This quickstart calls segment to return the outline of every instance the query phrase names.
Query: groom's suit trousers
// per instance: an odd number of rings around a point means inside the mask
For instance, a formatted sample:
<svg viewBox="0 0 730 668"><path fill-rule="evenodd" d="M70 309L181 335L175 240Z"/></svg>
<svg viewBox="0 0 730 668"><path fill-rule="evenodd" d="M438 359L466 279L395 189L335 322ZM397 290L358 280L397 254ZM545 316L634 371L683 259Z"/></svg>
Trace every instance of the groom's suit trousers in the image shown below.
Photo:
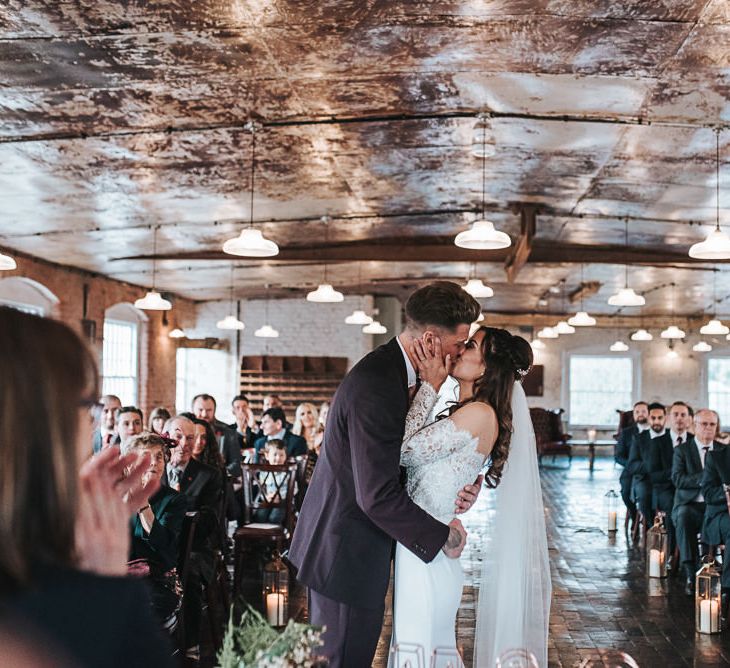
<svg viewBox="0 0 730 668"><path fill-rule="evenodd" d="M384 606L374 609L354 607L328 598L311 589L309 589L309 611L310 623L319 626L326 626L327 630L323 635L324 645L319 651L329 659L329 668L371 668L381 630L384 611Z"/></svg>

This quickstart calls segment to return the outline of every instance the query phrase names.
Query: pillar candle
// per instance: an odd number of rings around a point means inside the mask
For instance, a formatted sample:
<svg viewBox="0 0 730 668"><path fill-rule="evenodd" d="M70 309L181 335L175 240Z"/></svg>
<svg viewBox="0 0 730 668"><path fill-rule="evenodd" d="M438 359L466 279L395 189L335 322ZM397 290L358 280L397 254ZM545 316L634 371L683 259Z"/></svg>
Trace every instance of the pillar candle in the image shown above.
<svg viewBox="0 0 730 668"><path fill-rule="evenodd" d="M285 615L284 596L279 593L271 593L266 596L267 620L273 626L283 626L285 623Z"/></svg>
<svg viewBox="0 0 730 668"><path fill-rule="evenodd" d="M617 531L617 511L608 511L608 531Z"/></svg>
<svg viewBox="0 0 730 668"><path fill-rule="evenodd" d="M662 554L659 550L655 549L650 549L649 574L650 577L661 577L662 563Z"/></svg>
<svg viewBox="0 0 730 668"><path fill-rule="evenodd" d="M700 631L704 633L711 633L719 631L719 625L718 602L715 600L702 600L700 603Z"/></svg>

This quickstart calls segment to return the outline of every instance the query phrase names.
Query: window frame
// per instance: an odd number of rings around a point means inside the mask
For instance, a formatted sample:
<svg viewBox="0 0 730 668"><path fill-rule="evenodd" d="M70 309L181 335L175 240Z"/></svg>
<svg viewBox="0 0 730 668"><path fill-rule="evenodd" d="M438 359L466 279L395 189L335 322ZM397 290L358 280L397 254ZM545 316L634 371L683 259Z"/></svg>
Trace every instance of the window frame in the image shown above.
<svg viewBox="0 0 730 668"><path fill-rule="evenodd" d="M105 382L106 378L133 378L134 397L131 405L139 405L141 393L141 386L143 354L142 346L143 326L148 320L146 314L128 303L118 303L106 309L102 326L101 359L101 366L100 370L102 389L103 394L107 393ZM135 352L134 356L135 372L134 376L114 376L105 374L105 360L104 349L106 342L104 330L107 323L111 323L126 326L134 326L136 335L134 338Z"/></svg>
<svg viewBox="0 0 730 668"><path fill-rule="evenodd" d="M705 357L704 363L701 368L702 372L700 381L701 383L701 395L703 399L703 405L712 410L717 411L720 419L720 426L723 431L727 431L727 428L730 427L730 417L726 422L720 414L717 406L712 405L710 398L710 391L709 386L710 376L709 369L711 360L722 359L726 359L730 362L730 351L718 351L717 353L713 353Z"/></svg>

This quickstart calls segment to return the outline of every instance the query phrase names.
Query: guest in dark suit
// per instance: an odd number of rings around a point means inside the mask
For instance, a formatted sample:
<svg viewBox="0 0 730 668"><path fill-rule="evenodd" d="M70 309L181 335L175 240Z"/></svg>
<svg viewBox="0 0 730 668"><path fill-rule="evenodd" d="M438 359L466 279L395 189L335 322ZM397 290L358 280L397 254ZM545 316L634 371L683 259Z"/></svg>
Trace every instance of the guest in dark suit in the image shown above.
<svg viewBox="0 0 730 668"><path fill-rule="evenodd" d="M225 424L215 418L216 404L215 398L208 394L200 394L193 398L192 409L195 416L208 422L214 430L219 447L229 473L235 478L241 477L242 473L241 468L243 440L237 432L231 429Z"/></svg>
<svg viewBox="0 0 730 668"><path fill-rule="evenodd" d="M628 462L630 454L630 449L633 439L643 431L649 429L649 419L648 402L640 401L634 404L633 411L634 425L621 430L615 446L615 462L624 467L619 479L621 491L621 495L632 523L635 521L636 505L632 497L632 487L633 477L628 468Z"/></svg>
<svg viewBox="0 0 730 668"><path fill-rule="evenodd" d="M649 419L650 429L644 431L633 439L630 448L630 452L627 467L632 478L633 496L639 509L644 516L647 525L652 525L654 516L653 491L649 471L651 444L654 439L663 435L665 431L664 426L666 415L666 410L664 406L656 401L649 405Z"/></svg>
<svg viewBox="0 0 730 668"><path fill-rule="evenodd" d="M265 447L268 440L274 439L281 440L285 443L287 451L287 456L291 458L307 454L307 444L305 439L300 436L294 434L284 426L286 423L286 417L284 411L280 408L271 408L266 411L262 417L261 426L262 436L256 440L254 447L255 451L254 457L257 462L264 457L259 455Z"/></svg>
<svg viewBox="0 0 730 668"><path fill-rule="evenodd" d="M186 648L190 656L195 656L199 649L200 617L204 584L209 582L213 574L213 553L219 542L220 512L223 489L221 474L215 469L193 459L194 425L188 418L177 416L167 421L165 431L177 445L171 449L171 455L162 478L162 484L178 491L187 499L187 510L200 512L194 540L188 584L189 591L183 602L186 622L190 629L190 647Z"/></svg>
<svg viewBox="0 0 730 668"><path fill-rule="evenodd" d="M681 562L685 578L685 593L691 595L694 591L695 574L699 566L699 558L697 546L697 534L701 531L706 505L700 489L707 452L723 446L713 441L719 420L716 412L708 409L701 409L694 415L695 437L675 447L672 471L672 479L676 489L672 516L676 530Z"/></svg>
<svg viewBox="0 0 730 668"><path fill-rule="evenodd" d="M243 447L247 449L253 448L256 440L260 435L260 428L257 422L247 396L243 394L239 394L232 399L232 411L236 420L228 426L236 431L243 442Z"/></svg>
<svg viewBox="0 0 730 668"><path fill-rule="evenodd" d="M367 355L348 373L337 391L331 407L323 447L301 510L288 558L298 570L298 580L309 587L311 622L326 625L323 651L333 668L370 668L381 628L394 539L428 563L443 547L449 556L460 552L465 534L457 519L449 527L434 519L413 503L402 486L399 462L406 413L409 405L409 387L416 384L415 367L408 353L412 341L418 337L432 351L435 338L441 339L443 353L455 356L463 349L471 323L480 315L479 303L454 283L438 282L417 290L406 303L406 329L401 335Z"/></svg>
<svg viewBox="0 0 730 668"><path fill-rule="evenodd" d="M664 524L667 530L669 555L673 555L676 540L674 524L672 517L675 489L671 478L674 452L674 448L668 432L665 431L661 436L651 439L648 451L649 458L646 466L652 489L652 506L655 511L663 513L664 517Z"/></svg>
<svg viewBox="0 0 730 668"><path fill-rule="evenodd" d="M730 484L730 446L715 447L713 443L713 447L707 454L701 484L701 492L704 498L706 507L702 530L703 541L711 545L724 545L726 554L730 553L730 515L723 484ZM723 565L721 581L724 595L730 592L730 559L723 559Z"/></svg>
<svg viewBox="0 0 730 668"><path fill-rule="evenodd" d="M122 407L122 401L115 395L108 394L102 396L100 400L101 406L101 411L100 420L98 428L94 430L92 440L92 450L95 455L104 448L119 444L119 438L116 432L115 423L116 411Z"/></svg>
<svg viewBox="0 0 730 668"><path fill-rule="evenodd" d="M115 429L119 439L118 445L121 449L126 450L127 444L130 439L136 435L142 433L144 425L142 410L134 406L124 406L116 411L115 418Z"/></svg>
<svg viewBox="0 0 730 668"><path fill-rule="evenodd" d="M142 506L156 484L143 488L140 483L149 463L108 448L88 460L98 403L98 372L94 357L74 331L57 321L0 306L0 402L8 411L0 422L0 483L5 499L0 527L0 617L20 623L38 644L48 641L70 665L92 668L172 666L171 649L151 611L148 595L143 583L126 578L131 513Z"/></svg>

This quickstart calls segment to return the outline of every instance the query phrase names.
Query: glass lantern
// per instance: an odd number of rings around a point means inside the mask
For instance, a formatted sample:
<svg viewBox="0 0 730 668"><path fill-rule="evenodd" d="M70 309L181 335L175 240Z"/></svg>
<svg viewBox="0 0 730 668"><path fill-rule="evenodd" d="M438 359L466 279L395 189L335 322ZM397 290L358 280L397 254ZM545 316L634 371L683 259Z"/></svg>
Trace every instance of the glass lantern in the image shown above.
<svg viewBox="0 0 730 668"><path fill-rule="evenodd" d="M618 495L612 488L604 495L604 504L607 520L607 528L608 532L617 532Z"/></svg>
<svg viewBox="0 0 730 668"><path fill-rule="evenodd" d="M646 538L647 542L646 552L647 556L647 573L650 578L663 578L667 577L668 538L667 532L664 523L664 513L658 513L654 524L647 532Z"/></svg>
<svg viewBox="0 0 730 668"><path fill-rule="evenodd" d="M286 625L288 618L289 574L288 568L281 559L278 552L274 552L272 560L265 565L263 571L263 583L262 587L263 605L268 623L272 626L279 627Z"/></svg>
<svg viewBox="0 0 730 668"><path fill-rule="evenodd" d="M704 558L702 566L696 575L695 603L696 611L696 631L705 634L713 634L721 632L721 575L712 556L708 556Z"/></svg>

